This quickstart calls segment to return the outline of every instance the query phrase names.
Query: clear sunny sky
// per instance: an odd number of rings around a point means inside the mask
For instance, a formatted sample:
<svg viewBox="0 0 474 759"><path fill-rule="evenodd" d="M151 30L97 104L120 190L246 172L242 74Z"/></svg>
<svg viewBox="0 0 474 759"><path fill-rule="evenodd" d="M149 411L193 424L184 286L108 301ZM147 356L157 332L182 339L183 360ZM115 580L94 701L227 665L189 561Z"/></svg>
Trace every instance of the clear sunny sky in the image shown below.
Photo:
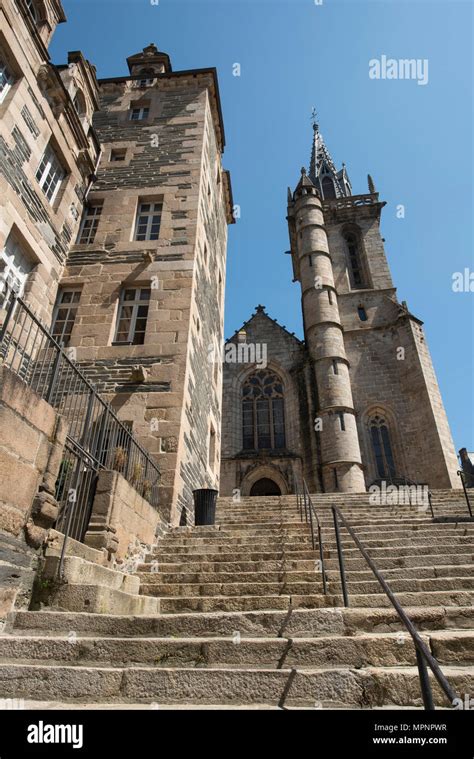
<svg viewBox="0 0 474 759"><path fill-rule="evenodd" d="M453 272L474 271L473 241L473 5L471 0L321 0L158 0L62 0L69 21L57 30L51 49L53 62L64 63L69 50L80 50L96 65L99 78L126 75L126 57L152 42L170 55L174 70L215 66L218 71L227 141L224 163L231 172L235 203L241 206L241 219L230 229L227 281L226 337L248 319L257 303L265 305L269 314L298 335L302 336L299 284L292 284L286 217L286 188L297 184L301 165L308 165L311 140L311 107L316 106L323 135L338 167L345 160L355 194L367 192L367 173L371 174L386 206L381 221L386 250L400 300L406 300L412 312L423 320L457 449L463 445L474 452L473 394L474 292L452 292ZM369 78L369 60L386 58L427 60L428 82ZM402 203L406 218L397 218L396 209ZM236 62L240 65L240 76L234 76Z"/></svg>

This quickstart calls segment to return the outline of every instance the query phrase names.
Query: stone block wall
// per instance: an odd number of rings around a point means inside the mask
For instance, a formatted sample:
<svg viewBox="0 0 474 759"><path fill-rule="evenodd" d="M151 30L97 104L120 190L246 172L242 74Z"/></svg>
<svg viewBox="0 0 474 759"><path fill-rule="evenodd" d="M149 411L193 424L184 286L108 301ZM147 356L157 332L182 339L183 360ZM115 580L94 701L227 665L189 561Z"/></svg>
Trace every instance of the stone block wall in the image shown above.
<svg viewBox="0 0 474 759"><path fill-rule="evenodd" d="M54 500L54 487L58 473L66 434L66 425L51 406L37 396L12 371L0 366L0 590L0 616L8 612L18 598L26 603L32 586L37 559L37 552L57 515L57 506Z"/></svg>
<svg viewBox="0 0 474 759"><path fill-rule="evenodd" d="M158 511L136 492L132 486L118 472L108 471L100 471L88 531L85 537L85 544L98 550L106 549L110 558L122 562L134 552L137 545L150 546L156 542L156 535L162 525Z"/></svg>

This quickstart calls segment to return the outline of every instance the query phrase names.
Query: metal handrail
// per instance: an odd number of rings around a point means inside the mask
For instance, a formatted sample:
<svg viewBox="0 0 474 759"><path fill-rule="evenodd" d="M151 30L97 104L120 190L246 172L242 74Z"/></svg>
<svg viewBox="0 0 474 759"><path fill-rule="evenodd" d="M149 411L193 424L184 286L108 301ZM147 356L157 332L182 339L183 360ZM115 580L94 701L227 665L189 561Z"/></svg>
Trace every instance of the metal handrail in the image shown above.
<svg viewBox="0 0 474 759"><path fill-rule="evenodd" d="M461 481L466 502L470 517L473 517L472 509L469 495L467 489L465 480L466 474L463 470L458 470L456 475L460 476Z"/></svg>
<svg viewBox="0 0 474 759"><path fill-rule="evenodd" d="M303 486L301 490L298 483L296 487L297 503L297 507L300 513L301 522L303 519L303 510L304 508L305 522L310 524L313 550L317 549L316 548L315 530L314 523L316 523L320 558L323 592L325 596L327 593L327 584L324 559L324 552L323 539L320 521L317 513L312 501L306 482L303 477Z"/></svg>
<svg viewBox="0 0 474 759"><path fill-rule="evenodd" d="M161 476L158 466L147 451L117 416L109 403L102 397L61 345L21 298L12 293L5 318L0 329L0 362L15 373L39 395L55 408L71 392L72 397L88 393L90 408L93 404L107 415L106 428L110 431L112 423L120 436L143 461L143 472L149 472L153 477L151 497L147 498L153 507L158 507L158 496L157 485ZM85 438L91 434L91 421L89 411L85 412L74 404L67 412L64 408L61 412L68 422L80 420L82 431L69 432L68 437L74 445L86 449ZM125 478L131 482L131 474L124 472ZM48 349L52 350L54 359L50 360ZM60 378L60 366L65 379ZM68 387L64 386L67 379ZM88 456L94 455L87 451Z"/></svg>
<svg viewBox="0 0 474 759"><path fill-rule="evenodd" d="M340 536L340 522L345 527L397 613L414 642L416 653L417 665L424 707L427 711L435 709L427 668L428 665L441 688L452 705L458 697L441 670L437 661L429 650L412 621L408 616L353 529L341 513L338 507L332 506L342 590L345 608L349 606L349 597L345 572L343 551Z"/></svg>

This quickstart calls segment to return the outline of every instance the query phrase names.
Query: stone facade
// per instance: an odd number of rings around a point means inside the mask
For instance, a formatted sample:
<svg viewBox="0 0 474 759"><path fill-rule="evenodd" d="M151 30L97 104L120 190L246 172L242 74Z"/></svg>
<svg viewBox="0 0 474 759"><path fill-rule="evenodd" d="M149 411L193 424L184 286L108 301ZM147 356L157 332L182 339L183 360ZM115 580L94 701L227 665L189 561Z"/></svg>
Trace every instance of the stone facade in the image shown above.
<svg viewBox="0 0 474 759"><path fill-rule="evenodd" d="M34 18L25 0L0 0L0 55L6 79L0 98L0 250L2 254L0 268L16 278L15 284L45 324L50 322L58 285L71 241L77 233L85 196L94 172L100 148L91 125L92 115L97 106L95 70L79 53L70 54L68 65L57 67L51 64L47 47L57 25L66 19L59 0L39 1L34 4ZM54 156L62 178L56 187L50 184L47 167L42 171L42 160ZM18 268L8 265L14 252L19 262ZM0 307L4 305L4 287L0 297ZM48 198L47 192L50 187L52 195Z"/></svg>
<svg viewBox="0 0 474 759"><path fill-rule="evenodd" d="M80 298L69 343L82 370L109 398L121 419L128 422L142 444L155 456L162 474L161 509L165 518L177 523L183 508L191 510L193 488L219 485L221 374L208 360L209 346L222 343L227 224L232 221L229 179L221 164L224 139L214 70L171 73L168 58L150 45L143 53L129 58L130 76L100 82L100 108L93 121L103 150L96 181L88 198L89 206L102 208L94 239L72 246L60 287L80 291ZM121 292L141 289L149 292L148 315L143 343L128 344L117 336ZM158 238L137 240L138 218L144 203L158 206L159 232ZM209 456L211 434L216 436L213 462ZM132 110L143 109L138 120L132 120Z"/></svg>
<svg viewBox="0 0 474 759"><path fill-rule="evenodd" d="M459 487L458 466L449 427L421 321L410 312L405 302L399 303L390 273L379 226L383 205L369 176L369 194L353 195L345 167L337 172L316 124L309 172L304 171L296 190L288 193L288 219L294 280L300 282L305 343L288 334L260 310L242 327L242 339L266 347L268 367L281 379L284 400L285 442L267 439L265 430L275 426L273 399L256 400L252 416L256 440L246 439L248 421L252 412L246 409L246 383L259 369L256 363L224 363L224 408L222 478L222 495L249 494L256 482L262 484L259 494L294 492L297 479L304 475L310 489L329 492L359 492L378 481L427 483L433 488ZM229 341L238 344L238 333ZM299 402L294 401L297 387Z"/></svg>

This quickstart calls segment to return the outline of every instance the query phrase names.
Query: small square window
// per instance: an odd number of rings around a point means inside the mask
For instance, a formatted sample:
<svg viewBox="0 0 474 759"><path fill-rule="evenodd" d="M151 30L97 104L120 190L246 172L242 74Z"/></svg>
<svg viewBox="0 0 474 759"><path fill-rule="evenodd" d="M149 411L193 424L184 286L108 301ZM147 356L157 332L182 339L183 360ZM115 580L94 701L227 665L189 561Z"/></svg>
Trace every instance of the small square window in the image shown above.
<svg viewBox="0 0 474 759"><path fill-rule="evenodd" d="M125 161L126 155L126 149L124 148L120 148L116 149L111 149L110 160L112 162L116 162Z"/></svg>
<svg viewBox="0 0 474 759"><path fill-rule="evenodd" d="M149 106L135 106L130 108L130 120L135 121L139 121L147 119L149 115Z"/></svg>

